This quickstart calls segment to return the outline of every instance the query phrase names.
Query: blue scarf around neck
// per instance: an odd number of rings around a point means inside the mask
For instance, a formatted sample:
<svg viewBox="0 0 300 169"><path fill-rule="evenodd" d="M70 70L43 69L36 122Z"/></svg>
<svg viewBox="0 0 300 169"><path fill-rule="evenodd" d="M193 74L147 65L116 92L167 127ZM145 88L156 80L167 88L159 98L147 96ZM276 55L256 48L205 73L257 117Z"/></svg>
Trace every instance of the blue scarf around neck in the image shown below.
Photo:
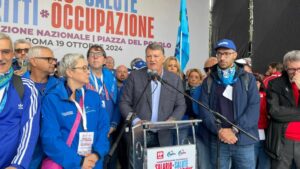
<svg viewBox="0 0 300 169"><path fill-rule="evenodd" d="M235 81L234 77L235 75L236 70L236 66L235 63L232 67L227 69L223 70L218 67L217 68L218 75L220 79L222 84L226 86L229 85L233 84Z"/></svg>

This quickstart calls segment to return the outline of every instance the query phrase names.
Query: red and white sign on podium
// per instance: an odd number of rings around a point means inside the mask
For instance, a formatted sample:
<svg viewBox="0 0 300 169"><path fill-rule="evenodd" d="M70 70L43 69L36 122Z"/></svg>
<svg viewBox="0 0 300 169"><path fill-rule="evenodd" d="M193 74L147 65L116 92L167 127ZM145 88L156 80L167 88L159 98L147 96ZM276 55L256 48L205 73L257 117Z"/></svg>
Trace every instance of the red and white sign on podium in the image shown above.
<svg viewBox="0 0 300 169"><path fill-rule="evenodd" d="M153 122L145 123L132 127L132 144L130 150L130 154L132 161L133 168L138 169L197 169L196 163L197 155L196 151L196 147L195 126L202 121L200 120L186 120L184 121L160 122Z"/></svg>
<svg viewBox="0 0 300 169"><path fill-rule="evenodd" d="M155 148L148 148L147 151L147 168L150 169L195 169L196 167L196 146L193 144L189 145L185 145L175 146L165 147L159 148L161 147Z"/></svg>

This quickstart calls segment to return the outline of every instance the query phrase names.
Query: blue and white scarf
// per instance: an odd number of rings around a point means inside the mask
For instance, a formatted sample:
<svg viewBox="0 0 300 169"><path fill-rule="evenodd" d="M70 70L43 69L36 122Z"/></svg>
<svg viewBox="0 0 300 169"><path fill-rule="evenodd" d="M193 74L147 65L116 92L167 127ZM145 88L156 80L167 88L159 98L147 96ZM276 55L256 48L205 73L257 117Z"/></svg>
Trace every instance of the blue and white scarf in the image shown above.
<svg viewBox="0 0 300 169"><path fill-rule="evenodd" d="M233 84L235 81L234 77L235 75L236 69L236 65L234 64L235 65L230 68L223 70L218 67L217 66L218 75L220 79L222 84L226 86L229 85Z"/></svg>
<svg viewBox="0 0 300 169"><path fill-rule="evenodd" d="M1 92L0 99L0 113L2 112L6 103L7 97L7 90L9 86L9 82L11 79L13 75L14 70L13 70L12 66L7 73L1 73L0 76L0 94Z"/></svg>

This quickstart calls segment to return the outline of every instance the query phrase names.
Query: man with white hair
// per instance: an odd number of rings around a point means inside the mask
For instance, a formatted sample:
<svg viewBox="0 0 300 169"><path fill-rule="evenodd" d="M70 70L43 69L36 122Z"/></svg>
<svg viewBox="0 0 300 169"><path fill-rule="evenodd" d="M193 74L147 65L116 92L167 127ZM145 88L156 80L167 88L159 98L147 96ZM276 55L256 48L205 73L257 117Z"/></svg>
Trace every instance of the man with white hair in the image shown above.
<svg viewBox="0 0 300 169"><path fill-rule="evenodd" d="M57 59L54 57L53 52L50 48L43 46L34 46L29 50L28 55L29 63L31 68L30 72L30 76L29 78L33 81L34 81L36 87L43 96L48 80L49 79L51 79L55 69L57 63Z"/></svg>
<svg viewBox="0 0 300 169"><path fill-rule="evenodd" d="M267 101L269 110L270 120L268 132L266 135L266 147L268 152L272 159L271 163L272 169L290 169L293 162L296 166L296 168L300 168L300 112L299 105L300 75L300 50L294 50L286 53L283 59L283 63L286 70L282 72L282 76L275 79L269 82L267 97Z"/></svg>
<svg viewBox="0 0 300 169"><path fill-rule="evenodd" d="M27 169L29 165L39 133L40 108L38 98L38 92L34 86L34 83L30 80L25 78L21 78L15 75L12 67L13 51L12 41L11 41L10 37L3 33L0 33L0 105L0 168L3 169Z"/></svg>
<svg viewBox="0 0 300 169"><path fill-rule="evenodd" d="M57 78L53 76L55 68L57 63L57 59L54 57L53 52L50 48L43 46L35 46L31 48L30 48L28 53L28 57L30 68L30 72L26 73L26 77L31 79L34 83L35 87L38 89L40 98L41 100L49 90L50 89L54 87L58 82ZM30 165L30 169L38 169L40 165L41 161L43 157L43 153L40 140L38 140Z"/></svg>

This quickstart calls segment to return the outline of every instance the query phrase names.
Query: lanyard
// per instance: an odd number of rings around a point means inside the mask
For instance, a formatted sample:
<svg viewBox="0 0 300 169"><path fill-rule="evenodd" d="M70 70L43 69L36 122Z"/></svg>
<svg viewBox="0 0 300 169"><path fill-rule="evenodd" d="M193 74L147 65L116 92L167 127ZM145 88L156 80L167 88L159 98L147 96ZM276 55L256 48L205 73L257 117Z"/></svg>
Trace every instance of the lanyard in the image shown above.
<svg viewBox="0 0 300 169"><path fill-rule="evenodd" d="M82 98L82 108L78 102L72 99L70 100L74 102L75 106L76 106L78 111L81 115L83 122L83 127L86 132L87 130L87 120L86 113L84 105L84 97L85 95L84 90L85 89L81 88L82 95L81 100Z"/></svg>
<svg viewBox="0 0 300 169"><path fill-rule="evenodd" d="M100 81L102 84L101 88L99 90L99 86L98 81L95 75L93 73L92 76L93 74L93 79L95 83L95 87L97 92L98 92L101 97L103 95L101 95L103 90L104 90L106 98L106 100L109 100L109 95L104 83L103 78L103 74L101 75L100 80Z"/></svg>
<svg viewBox="0 0 300 169"><path fill-rule="evenodd" d="M103 90L104 83L103 82L103 74L101 74L100 79L100 83L101 81L102 85L103 86L99 87L98 81L95 75L92 73L94 82L95 84L96 91L101 95L101 94Z"/></svg>

